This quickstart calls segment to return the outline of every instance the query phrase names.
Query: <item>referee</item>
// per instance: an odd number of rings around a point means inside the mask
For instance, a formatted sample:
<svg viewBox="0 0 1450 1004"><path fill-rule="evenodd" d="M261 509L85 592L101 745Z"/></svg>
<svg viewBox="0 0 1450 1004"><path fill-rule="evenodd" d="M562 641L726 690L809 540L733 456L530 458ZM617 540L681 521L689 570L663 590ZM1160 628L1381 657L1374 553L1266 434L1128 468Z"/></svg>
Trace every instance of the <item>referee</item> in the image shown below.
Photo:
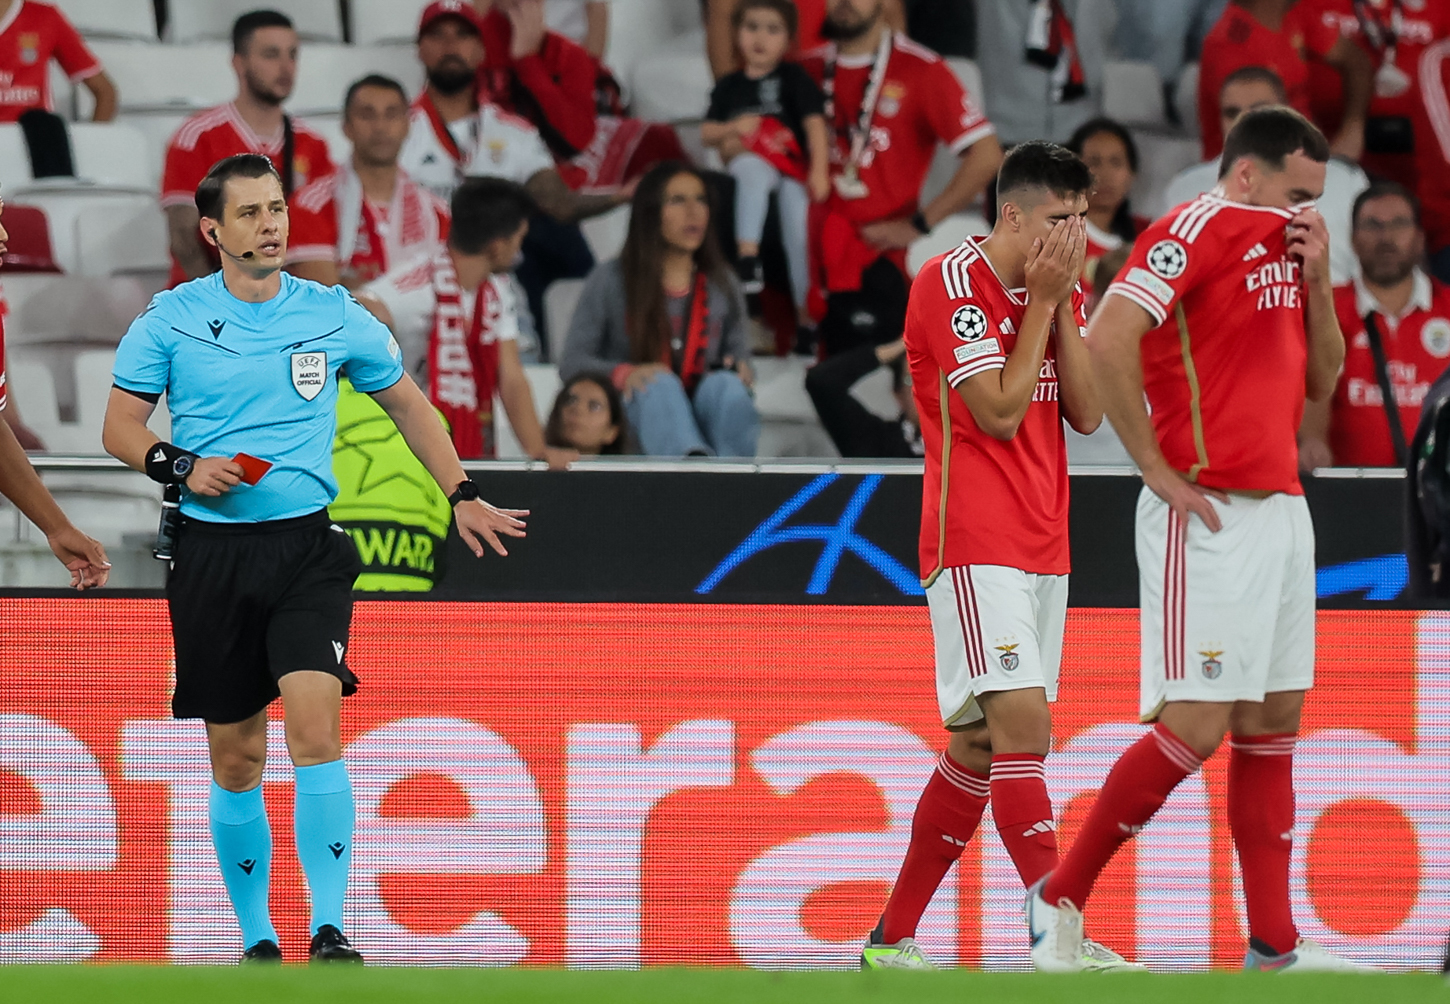
<svg viewBox="0 0 1450 1004"><path fill-rule="evenodd" d="M486 545L506 555L500 535L523 537L525 511L498 510L479 499L432 407L403 369L393 336L344 290L299 279L284 272L289 226L281 180L267 157L245 153L215 163L194 194L203 238L222 252L222 271L158 294L120 342L103 434L107 451L162 484L184 486L180 527L167 593L175 652L174 716L205 720L212 767L210 823L219 865L242 931L245 962L282 960L268 908L271 838L260 783L266 751L267 705L282 696L288 749L295 768L296 849L312 896L311 961L361 962L343 934L342 909L352 849L354 806L340 741L340 700L358 687L346 659L354 580L362 568L353 544L325 511L337 492L331 457L340 374L377 401L450 500L461 537L479 557ZM162 392L167 395L175 443L161 442L146 424Z"/></svg>

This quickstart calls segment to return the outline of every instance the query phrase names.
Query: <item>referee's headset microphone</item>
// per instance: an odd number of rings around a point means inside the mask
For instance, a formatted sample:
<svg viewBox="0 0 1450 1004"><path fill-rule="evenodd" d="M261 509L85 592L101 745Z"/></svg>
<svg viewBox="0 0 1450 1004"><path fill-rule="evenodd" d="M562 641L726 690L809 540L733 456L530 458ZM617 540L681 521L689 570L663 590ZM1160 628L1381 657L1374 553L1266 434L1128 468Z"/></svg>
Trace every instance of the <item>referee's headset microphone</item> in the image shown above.
<svg viewBox="0 0 1450 1004"><path fill-rule="evenodd" d="M236 261L243 261L255 257L255 252L248 251L239 256L232 253L225 248L220 242L216 228L212 228L208 231L211 237L220 251Z"/></svg>

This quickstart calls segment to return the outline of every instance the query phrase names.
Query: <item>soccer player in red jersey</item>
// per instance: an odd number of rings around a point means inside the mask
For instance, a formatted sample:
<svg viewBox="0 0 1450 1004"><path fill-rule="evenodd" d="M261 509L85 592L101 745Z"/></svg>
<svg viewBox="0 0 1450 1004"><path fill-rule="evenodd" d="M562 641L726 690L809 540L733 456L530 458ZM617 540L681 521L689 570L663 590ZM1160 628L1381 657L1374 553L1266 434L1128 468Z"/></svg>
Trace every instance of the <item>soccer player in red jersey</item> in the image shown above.
<svg viewBox="0 0 1450 1004"><path fill-rule="evenodd" d="M1086 341L1108 418L1144 474L1136 521L1141 600L1141 715L1156 726L1125 752L1112 769L1079 836L1058 868L1029 891L1026 907L1034 965L1044 971L1082 971L1082 911L1097 876L1122 844L1145 826L1169 796L1231 734L1227 817L1241 866L1250 937L1246 969L1342 970L1356 967L1299 936L1289 906L1289 865L1295 816L1292 759L1305 693L1314 682L1315 600L1314 531L1298 478L1296 436L1306 396L1318 402L1332 393L1345 349L1335 312L1325 222L1311 204L1323 191L1330 144L1306 118L1287 107L1273 106L1246 112L1227 136L1216 190L1173 210L1146 230L1093 318Z"/></svg>
<svg viewBox="0 0 1450 1004"><path fill-rule="evenodd" d="M1029 141L1006 156L998 178L998 221L987 239L971 239L923 266L912 287L904 335L926 452L920 555L935 639L938 706L951 738L917 806L908 852L880 923L863 950L863 968L931 968L913 941L917 925L936 888L975 831L990 797L998 831L1026 885L1057 865L1053 812L1042 770L1050 741L1050 702L1056 694L1067 602L1068 546L1068 483L1063 418L1085 435L1098 427L1102 417L1081 335L1085 318L1078 278L1084 263L1090 172L1076 154L1053 144ZM1105 950L1102 965L1125 964Z"/></svg>

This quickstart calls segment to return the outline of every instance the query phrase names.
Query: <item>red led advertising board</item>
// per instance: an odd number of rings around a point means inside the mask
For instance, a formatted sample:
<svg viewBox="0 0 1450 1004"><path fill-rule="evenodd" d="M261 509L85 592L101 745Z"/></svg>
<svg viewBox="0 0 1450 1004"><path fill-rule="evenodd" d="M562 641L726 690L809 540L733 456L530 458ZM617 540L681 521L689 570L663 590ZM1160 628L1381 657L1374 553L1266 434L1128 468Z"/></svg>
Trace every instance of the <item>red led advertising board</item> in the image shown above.
<svg viewBox="0 0 1450 1004"><path fill-rule="evenodd" d="M785 968L852 967L906 848L912 808L944 741L935 710L930 632L925 607L438 603L359 602L348 656L363 686L345 705L342 729L358 814L347 932L374 963L603 966L682 964ZM154 599L0 599L0 961L121 960L234 961L241 949L207 834L207 757L201 725L169 718L170 642L164 603ZM1303 933L1352 958L1395 968L1432 966L1450 920L1450 617L1420 612L1321 612L1317 677L1295 763L1299 797L1292 871L1294 911ZM1177 790L1160 816L1111 864L1089 906L1088 933L1158 969L1236 966L1243 952L1242 906L1225 819L1225 757L1221 754ZM1136 611L1071 609L1047 777L1069 843L1113 759L1138 736ZM988 817L928 911L919 939L937 963L1003 969L1026 967L1020 884ZM264 783L275 843L273 910L289 956L305 948L306 895L291 839L291 768L275 721Z"/></svg>

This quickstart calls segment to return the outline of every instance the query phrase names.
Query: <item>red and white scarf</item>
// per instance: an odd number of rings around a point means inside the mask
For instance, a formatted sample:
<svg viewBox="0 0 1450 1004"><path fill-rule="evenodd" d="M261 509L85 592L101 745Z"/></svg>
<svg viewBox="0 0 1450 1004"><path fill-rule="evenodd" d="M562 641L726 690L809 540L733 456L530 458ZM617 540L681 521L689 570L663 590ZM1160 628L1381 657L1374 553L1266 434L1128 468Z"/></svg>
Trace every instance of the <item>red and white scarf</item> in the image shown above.
<svg viewBox="0 0 1450 1004"><path fill-rule="evenodd" d="M395 265L408 261L425 247L441 244L444 236L439 232L438 219L418 185L400 171L385 216L365 198L360 180L350 164L344 163L338 170L335 194L338 229L337 260L346 264L348 270L365 281L369 281Z"/></svg>
<svg viewBox="0 0 1450 1004"><path fill-rule="evenodd" d="M1033 0L1033 8L1027 36L1026 60L1050 71L1053 88L1053 100L1057 103L1069 102L1086 95L1085 77L1078 53L1073 26L1058 0Z"/></svg>
<svg viewBox="0 0 1450 1004"><path fill-rule="evenodd" d="M492 458L495 454L493 402L497 387L499 358L497 339L491 336L502 306L492 280L481 282L474 296L471 324L465 322L461 291L450 257L444 252L433 261L433 285L436 307L429 343L428 398L447 420L456 450L462 459Z"/></svg>

